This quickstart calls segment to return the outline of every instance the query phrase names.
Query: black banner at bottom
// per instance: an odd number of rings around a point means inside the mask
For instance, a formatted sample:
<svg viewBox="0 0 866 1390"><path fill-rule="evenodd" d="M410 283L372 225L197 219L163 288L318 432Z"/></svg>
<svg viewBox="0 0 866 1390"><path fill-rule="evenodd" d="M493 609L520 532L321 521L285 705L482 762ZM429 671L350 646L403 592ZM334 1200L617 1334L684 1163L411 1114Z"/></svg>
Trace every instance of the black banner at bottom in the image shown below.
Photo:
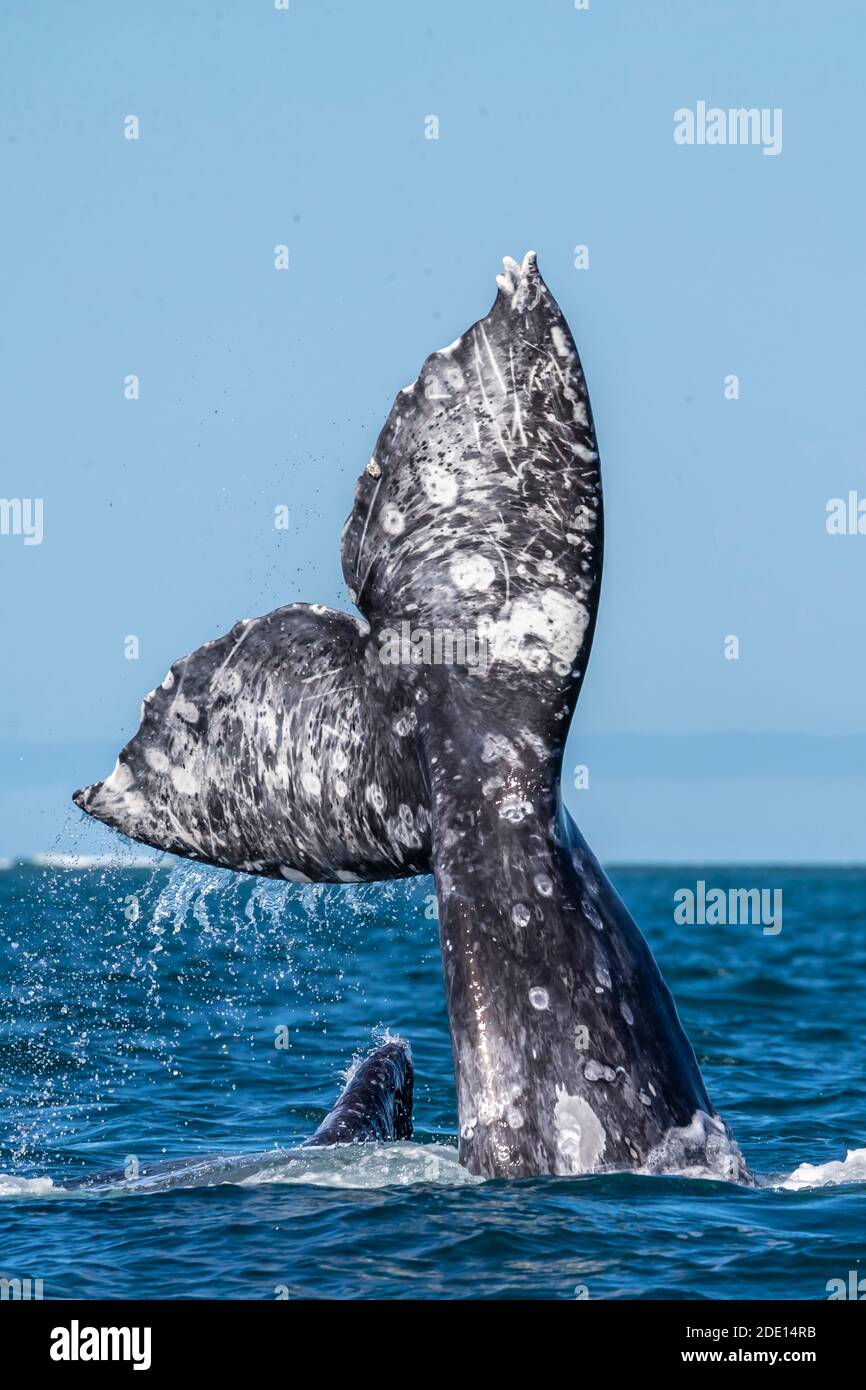
<svg viewBox="0 0 866 1390"><path fill-rule="evenodd" d="M721 1302L587 1301L377 1302L110 1301L0 1302L0 1331L5 1363L22 1372L93 1375L101 1368L160 1376L179 1372L260 1375L273 1366L286 1375L307 1374L319 1364L335 1370L346 1356L363 1375L381 1373L383 1356L391 1381L399 1364L409 1376L420 1359L443 1370L463 1362L470 1351L488 1380L499 1364L512 1374L523 1364L540 1374L547 1346L563 1374L572 1353L581 1355L575 1375L589 1353L619 1371L631 1369L658 1374L675 1367L758 1366L771 1370L798 1364L827 1371L856 1364L864 1324L858 1310L841 1302ZM457 1344L435 1340L446 1328L466 1339Z"/></svg>

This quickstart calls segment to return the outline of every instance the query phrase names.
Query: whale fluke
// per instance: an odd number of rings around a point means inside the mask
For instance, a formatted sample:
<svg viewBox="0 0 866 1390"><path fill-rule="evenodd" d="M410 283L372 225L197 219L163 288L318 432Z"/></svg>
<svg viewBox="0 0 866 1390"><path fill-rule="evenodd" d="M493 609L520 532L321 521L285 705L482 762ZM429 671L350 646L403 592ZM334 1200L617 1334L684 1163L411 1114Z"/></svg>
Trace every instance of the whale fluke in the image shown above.
<svg viewBox="0 0 866 1390"><path fill-rule="evenodd" d="M585 375L568 325L529 251L520 264L507 258L491 311L447 348L428 357L415 381L399 393L360 480L342 541L343 569L352 597L367 621L299 604L245 624L177 664L144 707L142 725L108 780L75 795L83 809L135 838L209 863L295 879L377 879L434 870L458 1099L461 1163L487 1176L589 1172L669 1164L749 1180L740 1152L712 1108L694 1055L648 945L561 804L560 773L565 740L589 659L602 580L603 516L599 454Z"/></svg>
<svg viewBox="0 0 866 1390"><path fill-rule="evenodd" d="M298 881L379 880L429 870L428 794L415 744L416 726L412 702L391 679L370 646L368 624L320 606L296 604L236 625L231 632L173 664L161 685L144 699L140 730L122 751L110 777L73 794L80 809L136 840L193 859L254 874Z"/></svg>
<svg viewBox="0 0 866 1390"><path fill-rule="evenodd" d="M572 667L579 652L588 657L601 568L601 503L598 452L585 378L567 322L540 275L534 252L528 252L521 266L509 259L490 312L448 347L427 357L417 379L399 394L357 487L355 504L342 538L343 569L352 597L376 629L407 617L417 630L479 632L494 657L509 667L523 666L545 683L544 664Z"/></svg>
<svg viewBox="0 0 866 1390"><path fill-rule="evenodd" d="M295 604L237 624L231 632L176 662L142 706L141 725L107 779L73 793L78 807L133 839L202 862L291 881L366 881L431 872L429 770L418 744L418 711L427 699L430 660L482 682L495 661L534 704L536 687L558 686L568 658L582 654L566 684L574 703L590 648L601 569L601 524L598 458L586 384L569 329L530 252L521 266L509 260L490 313L449 347L426 358L416 381L399 393L360 481L342 542L343 567L353 598L369 622L316 605ZM552 643L554 670L543 669Z"/></svg>

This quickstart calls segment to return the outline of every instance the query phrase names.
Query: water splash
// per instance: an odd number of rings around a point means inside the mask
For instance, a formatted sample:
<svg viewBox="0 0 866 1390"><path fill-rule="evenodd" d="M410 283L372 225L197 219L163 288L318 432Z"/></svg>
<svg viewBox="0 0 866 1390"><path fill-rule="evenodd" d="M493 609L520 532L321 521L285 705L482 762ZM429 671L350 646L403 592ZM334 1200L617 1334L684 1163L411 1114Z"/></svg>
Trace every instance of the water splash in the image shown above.
<svg viewBox="0 0 866 1390"><path fill-rule="evenodd" d="M84 1132L99 1130L105 1116L116 1114L123 1092L176 1083L189 1073L210 1086L235 1089L229 1070L261 1068L273 1062L275 1020L286 1019L287 1048L326 1032L334 1005L364 996L365 978L357 959L366 931L391 908L398 918L408 890L402 885L292 885L171 860L143 867L122 854L80 861L76 855L46 856L0 876L0 962L4 984L0 994L0 1058L9 1092L0 1158L41 1161L49 1152L74 1147ZM145 1140L131 1124L125 1142L133 1148Z"/></svg>
<svg viewBox="0 0 866 1390"><path fill-rule="evenodd" d="M866 1147L848 1151L844 1160L837 1160L815 1165L807 1163L800 1164L779 1186L787 1190L799 1190L866 1182Z"/></svg>

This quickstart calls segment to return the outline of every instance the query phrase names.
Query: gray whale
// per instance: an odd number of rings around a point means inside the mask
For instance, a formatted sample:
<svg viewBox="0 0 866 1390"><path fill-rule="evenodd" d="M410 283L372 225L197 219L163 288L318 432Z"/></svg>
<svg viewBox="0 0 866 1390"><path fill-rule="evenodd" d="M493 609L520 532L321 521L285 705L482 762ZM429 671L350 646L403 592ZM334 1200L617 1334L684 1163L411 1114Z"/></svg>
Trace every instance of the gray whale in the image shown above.
<svg viewBox="0 0 866 1390"><path fill-rule="evenodd" d="M352 1065L335 1105L311 1136L296 1149L276 1150L269 1154L239 1155L213 1155L183 1160L163 1160L139 1166L133 1174L120 1170L92 1173L62 1183L63 1191L96 1192L123 1190L145 1192L180 1186L211 1186L225 1181L240 1182L261 1172L264 1166L283 1166L301 1149L406 1141L413 1135L413 1070L410 1047L404 1038L391 1038L373 1048L367 1056Z"/></svg>
<svg viewBox="0 0 866 1390"><path fill-rule="evenodd" d="M601 585L603 528L599 454L586 380L569 327L529 252L520 265L507 258L492 309L450 346L426 359L418 378L400 392L360 479L342 540L343 572L362 618L299 603L236 625L229 634L177 662L143 704L141 726L107 779L74 794L80 808L134 839L203 862L301 882L371 880L434 872L458 1099L460 1161L473 1173L494 1176L683 1168L749 1181L740 1151L711 1105L694 1055L648 945L560 802L560 774L565 740L589 659ZM394 657L393 633L410 633Z"/></svg>

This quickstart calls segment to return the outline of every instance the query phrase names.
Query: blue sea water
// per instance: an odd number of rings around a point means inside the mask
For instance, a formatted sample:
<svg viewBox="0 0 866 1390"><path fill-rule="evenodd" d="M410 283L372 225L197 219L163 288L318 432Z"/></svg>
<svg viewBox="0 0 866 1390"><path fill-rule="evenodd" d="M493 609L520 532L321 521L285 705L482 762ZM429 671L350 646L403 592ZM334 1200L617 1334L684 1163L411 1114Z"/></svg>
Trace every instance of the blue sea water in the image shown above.
<svg viewBox="0 0 866 1390"><path fill-rule="evenodd" d="M672 989L713 1097L763 1184L756 1190L680 1176L624 1175L486 1182L470 1179L455 1162L456 1109L431 880L347 887L281 885L171 861L161 868L12 865L0 872L0 1046L3 1102L0 1147L0 1276L43 1280L44 1298L597 1298L824 1299L829 1280L866 1274L866 1150L866 1118L863 1076L866 952L866 868L617 868L610 875L649 939ZM264 1159L247 1166L183 1170L159 1191L65 1192L70 1177L130 1163L270 1153L307 1137L335 1099L343 1068L385 1028L410 1038L416 1066L415 1142L386 1148ZM713 887L782 888L783 931L769 936L759 926L678 926L673 919L674 892L702 878Z"/></svg>

